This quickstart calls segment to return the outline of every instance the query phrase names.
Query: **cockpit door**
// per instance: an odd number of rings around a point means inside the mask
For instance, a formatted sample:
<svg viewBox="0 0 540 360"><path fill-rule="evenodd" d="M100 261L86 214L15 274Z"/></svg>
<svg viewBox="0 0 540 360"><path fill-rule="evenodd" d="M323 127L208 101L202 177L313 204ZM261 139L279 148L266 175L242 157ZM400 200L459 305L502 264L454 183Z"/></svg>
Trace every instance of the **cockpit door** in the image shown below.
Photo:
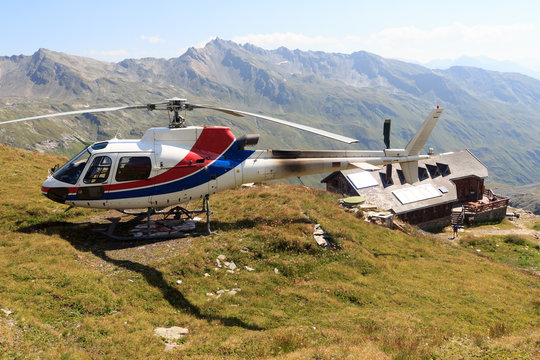
<svg viewBox="0 0 540 360"><path fill-rule="evenodd" d="M154 193L154 185L151 176L153 165L153 157L151 153L119 153L116 159L114 169L108 191L108 207L118 209L130 209L150 207L152 197Z"/></svg>
<svg viewBox="0 0 540 360"><path fill-rule="evenodd" d="M106 193L108 192L112 177L112 172L113 166L116 160L116 154L95 154L90 158L83 174L78 181L78 188L76 194L76 198L84 204L86 202L86 206L99 207L107 207Z"/></svg>

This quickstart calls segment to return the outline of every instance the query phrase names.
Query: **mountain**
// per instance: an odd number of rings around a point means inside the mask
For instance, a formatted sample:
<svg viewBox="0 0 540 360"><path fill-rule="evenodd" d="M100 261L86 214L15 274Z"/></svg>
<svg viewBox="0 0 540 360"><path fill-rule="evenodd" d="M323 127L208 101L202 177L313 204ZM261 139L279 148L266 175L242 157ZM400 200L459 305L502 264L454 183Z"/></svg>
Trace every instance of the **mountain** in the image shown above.
<svg viewBox="0 0 540 360"><path fill-rule="evenodd" d="M506 196L510 198L510 205L517 208L521 208L532 212L535 214L540 215L540 183L531 184L520 186L516 186L499 189L496 189L496 193Z"/></svg>
<svg viewBox="0 0 540 360"><path fill-rule="evenodd" d="M540 104L540 81L520 74L489 71L471 67L455 67L445 70L432 70L419 65L385 58L363 51L356 52L351 55L286 49L266 50L248 44L242 45L216 38L203 48L190 48L180 57L169 59L127 59L118 63L108 63L41 49L32 56L14 56L0 58L0 119L4 120L49 112L159 101L171 97L185 97L194 102L208 103L276 116L358 138L360 143L349 148L381 149L383 145L381 128L384 118L393 118L392 147L405 146L422 121L437 104L446 109L426 147L432 147L438 152L468 148L490 168L491 181L509 184L528 184L540 178L540 123L537 112ZM34 149L41 146L62 153L72 153L81 147L72 134L84 139L101 140L114 136L139 137L147 127L166 125L163 117L143 111L97 114L0 127L0 141L12 145ZM232 119L228 116L207 112L188 114L188 120L201 124L230 126L236 135L255 132L261 134L261 147L276 148L345 148L340 144L312 135L249 119Z"/></svg>
<svg viewBox="0 0 540 360"><path fill-rule="evenodd" d="M537 69L536 71L511 61L501 61L482 56L463 56L456 59L437 59L424 64L424 66L434 69L447 69L454 66L475 67L494 71L519 73L539 79L540 79L540 73Z"/></svg>

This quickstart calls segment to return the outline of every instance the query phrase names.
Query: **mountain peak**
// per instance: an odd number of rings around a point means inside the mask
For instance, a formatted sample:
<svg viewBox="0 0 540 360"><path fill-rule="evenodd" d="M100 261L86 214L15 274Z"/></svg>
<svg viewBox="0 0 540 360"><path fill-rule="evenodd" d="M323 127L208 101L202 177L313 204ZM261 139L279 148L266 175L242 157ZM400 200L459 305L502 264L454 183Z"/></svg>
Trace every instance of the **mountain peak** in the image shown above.
<svg viewBox="0 0 540 360"><path fill-rule="evenodd" d="M221 39L217 37L209 41L204 47L204 48L213 47L221 48L221 49L234 47L238 47L239 45L233 41Z"/></svg>

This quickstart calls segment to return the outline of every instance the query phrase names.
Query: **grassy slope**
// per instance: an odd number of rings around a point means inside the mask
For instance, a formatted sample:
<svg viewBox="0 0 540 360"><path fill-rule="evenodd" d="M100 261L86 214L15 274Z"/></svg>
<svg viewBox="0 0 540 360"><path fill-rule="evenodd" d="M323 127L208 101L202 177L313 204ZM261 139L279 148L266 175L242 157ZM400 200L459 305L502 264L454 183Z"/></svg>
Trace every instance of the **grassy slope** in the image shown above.
<svg viewBox="0 0 540 360"><path fill-rule="evenodd" d="M0 146L0 161L3 171L0 177L0 308L14 311L9 316L0 311L0 358L208 358L352 359L363 358L480 358L534 358L539 356L540 281L538 277L420 234L409 236L365 223L338 208L335 196L319 190L281 184L224 192L212 197L214 229L223 235L145 244L113 243L89 232L88 218L97 212L82 210L63 212L63 208L40 195L39 187L47 168L61 159ZM173 325L187 327L191 333L180 346L166 353L162 341L153 335L153 328ZM311 237L312 221L319 222L341 248L331 251L320 250ZM215 271L216 259L222 253L235 262L241 271L231 274L222 269ZM210 291L241 288L237 295L207 296ZM254 267L256 271L248 272L244 266Z"/></svg>

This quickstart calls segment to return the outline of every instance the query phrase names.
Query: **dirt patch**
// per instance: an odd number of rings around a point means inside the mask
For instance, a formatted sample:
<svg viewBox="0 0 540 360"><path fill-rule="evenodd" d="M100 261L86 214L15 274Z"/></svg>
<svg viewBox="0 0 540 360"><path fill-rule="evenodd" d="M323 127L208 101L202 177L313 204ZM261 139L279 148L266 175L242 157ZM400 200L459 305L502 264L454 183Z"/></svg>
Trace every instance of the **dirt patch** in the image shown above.
<svg viewBox="0 0 540 360"><path fill-rule="evenodd" d="M502 227L498 225L490 225L467 227L461 232L458 233L458 237L465 235L481 236L500 235L519 235L528 236L534 244L540 244L540 231L534 230L530 228L531 224L540 223L540 216L536 215L529 211L520 209L508 208L508 212L512 212L519 214L519 218L515 217L513 219L509 220L513 227ZM442 233L436 234L436 236L447 239L452 238L452 227L448 226Z"/></svg>
<svg viewBox="0 0 540 360"><path fill-rule="evenodd" d="M104 235L96 234L96 241L99 236L100 240L93 243L89 241L83 245L93 252L105 252L108 257L132 261L144 265L148 265L172 257L192 245L192 238L188 237L173 239L161 240L157 239L153 240L136 239L132 240L116 240L107 238ZM146 219L141 219L140 222L132 221L137 217L112 210L101 213L91 218L88 223L95 225L94 228L106 229L110 223L109 218L120 218L120 223L124 224L128 222L134 222L129 225L146 224ZM105 261L92 257L97 263L88 265L93 265L99 267L108 268L110 264ZM151 220L159 220L164 217L161 215L152 215ZM81 256L80 261L91 261Z"/></svg>

